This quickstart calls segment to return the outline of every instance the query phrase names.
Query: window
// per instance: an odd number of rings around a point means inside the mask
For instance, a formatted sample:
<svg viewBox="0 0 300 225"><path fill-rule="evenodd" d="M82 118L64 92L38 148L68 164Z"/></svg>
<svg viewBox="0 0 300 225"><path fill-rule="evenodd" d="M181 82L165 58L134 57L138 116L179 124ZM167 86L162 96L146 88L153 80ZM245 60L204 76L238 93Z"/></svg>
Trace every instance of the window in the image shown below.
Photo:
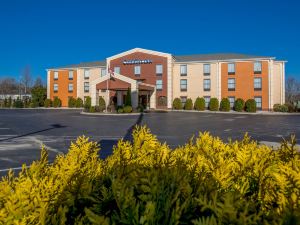
<svg viewBox="0 0 300 225"><path fill-rule="evenodd" d="M54 89L54 92L58 92L58 84L54 84L54 88L53 86Z"/></svg>
<svg viewBox="0 0 300 225"><path fill-rule="evenodd" d="M203 71L204 75L210 75L210 64L204 64L203 67Z"/></svg>
<svg viewBox="0 0 300 225"><path fill-rule="evenodd" d="M156 80L156 90L162 90L163 86L163 84L162 80Z"/></svg>
<svg viewBox="0 0 300 225"><path fill-rule="evenodd" d="M120 74L120 67L114 67L114 72L118 74Z"/></svg>
<svg viewBox="0 0 300 225"><path fill-rule="evenodd" d="M181 96L180 99L181 99L182 107L184 107L186 103L187 97L185 96Z"/></svg>
<svg viewBox="0 0 300 225"><path fill-rule="evenodd" d="M235 91L235 79L233 78L229 78L228 81L228 91Z"/></svg>
<svg viewBox="0 0 300 225"><path fill-rule="evenodd" d="M140 76L141 72L141 66L140 65L136 65L135 67L134 65L134 73L136 76Z"/></svg>
<svg viewBox="0 0 300 225"><path fill-rule="evenodd" d="M89 69L84 69L84 79L89 79L90 73Z"/></svg>
<svg viewBox="0 0 300 225"><path fill-rule="evenodd" d="M180 90L183 91L187 91L187 80L185 79L181 79L180 82Z"/></svg>
<svg viewBox="0 0 300 225"><path fill-rule="evenodd" d="M254 90L262 90L262 78L254 78Z"/></svg>
<svg viewBox="0 0 300 225"><path fill-rule="evenodd" d="M230 108L234 108L235 98L236 97L228 97L228 99L230 103Z"/></svg>
<svg viewBox="0 0 300 225"><path fill-rule="evenodd" d="M211 80L209 79L204 79L203 81L203 85L204 91L210 91L211 85Z"/></svg>
<svg viewBox="0 0 300 225"><path fill-rule="evenodd" d="M68 76L69 80L73 80L73 71L71 71L73 70L69 71L69 78Z"/></svg>
<svg viewBox="0 0 300 225"><path fill-rule="evenodd" d="M256 103L256 108L258 109L262 109L262 97L258 96L260 97L254 97L254 99Z"/></svg>
<svg viewBox="0 0 300 225"><path fill-rule="evenodd" d="M55 71L54 74L54 80L58 80L58 71Z"/></svg>
<svg viewBox="0 0 300 225"><path fill-rule="evenodd" d="M205 103L205 107L208 108L210 100L210 96L204 96Z"/></svg>
<svg viewBox="0 0 300 225"><path fill-rule="evenodd" d="M254 62L254 74L261 74L262 70L262 63L260 62Z"/></svg>
<svg viewBox="0 0 300 225"><path fill-rule="evenodd" d="M106 68L101 68L101 77L105 76L106 74Z"/></svg>
<svg viewBox="0 0 300 225"><path fill-rule="evenodd" d="M84 82L84 92L89 92L89 82Z"/></svg>
<svg viewBox="0 0 300 225"><path fill-rule="evenodd" d="M235 64L233 63L229 63L228 66L228 74L231 75L235 74Z"/></svg>
<svg viewBox="0 0 300 225"><path fill-rule="evenodd" d="M180 75L183 76L187 76L187 65L180 65Z"/></svg>
<svg viewBox="0 0 300 225"><path fill-rule="evenodd" d="M69 92L73 92L73 85L74 84L70 83L68 85L68 90Z"/></svg>
<svg viewBox="0 0 300 225"><path fill-rule="evenodd" d="M156 65L156 74L158 75L162 75L163 71L163 66L161 64L157 64L159 65Z"/></svg>

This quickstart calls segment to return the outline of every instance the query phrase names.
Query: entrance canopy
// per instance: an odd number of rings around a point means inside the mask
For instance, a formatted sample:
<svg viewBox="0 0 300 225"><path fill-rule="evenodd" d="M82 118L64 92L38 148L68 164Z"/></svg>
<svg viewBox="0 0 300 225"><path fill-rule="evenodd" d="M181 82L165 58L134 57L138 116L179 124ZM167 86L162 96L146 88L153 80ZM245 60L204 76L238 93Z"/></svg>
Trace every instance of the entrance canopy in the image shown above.
<svg viewBox="0 0 300 225"><path fill-rule="evenodd" d="M108 89L109 90L126 90L129 88L131 88L131 84L125 81L115 78L111 79L108 79L96 84L96 89L99 90L104 90ZM138 90L141 91L154 91L154 85L150 85L145 83L138 83Z"/></svg>

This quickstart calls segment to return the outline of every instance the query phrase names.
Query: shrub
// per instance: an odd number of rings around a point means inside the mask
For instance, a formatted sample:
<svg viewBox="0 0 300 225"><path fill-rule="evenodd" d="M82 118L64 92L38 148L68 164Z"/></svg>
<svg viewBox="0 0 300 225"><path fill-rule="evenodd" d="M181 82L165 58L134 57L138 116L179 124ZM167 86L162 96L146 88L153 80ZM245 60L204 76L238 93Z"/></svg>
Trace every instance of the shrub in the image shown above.
<svg viewBox="0 0 300 225"><path fill-rule="evenodd" d="M202 111L205 110L205 99L203 98L197 97L197 98L194 105L194 109L198 111Z"/></svg>
<svg viewBox="0 0 300 225"><path fill-rule="evenodd" d="M33 103L34 101L34 104L38 107L44 106L44 102L47 96L47 89L45 87L38 85L36 86L35 86L31 89L32 101Z"/></svg>
<svg viewBox="0 0 300 225"><path fill-rule="evenodd" d="M173 101L173 109L179 110L183 108L182 103L180 99L181 98L175 98Z"/></svg>
<svg viewBox="0 0 300 225"><path fill-rule="evenodd" d="M82 108L83 106L83 100L82 99L78 97L76 100L76 108Z"/></svg>
<svg viewBox="0 0 300 225"><path fill-rule="evenodd" d="M89 109L90 114L91 113L95 113L96 111L96 110L95 106L91 106Z"/></svg>
<svg viewBox="0 0 300 225"><path fill-rule="evenodd" d="M132 106L131 99L131 90L128 88L125 99L125 106Z"/></svg>
<svg viewBox="0 0 300 225"><path fill-rule="evenodd" d="M132 111L132 107L130 106L124 106L123 110L125 114L126 113L131 113Z"/></svg>
<svg viewBox="0 0 300 225"><path fill-rule="evenodd" d="M34 102L32 102L29 104L29 108L36 108L37 106L38 105Z"/></svg>
<svg viewBox="0 0 300 225"><path fill-rule="evenodd" d="M54 108L61 107L61 101L58 97L54 97L53 102L53 106Z"/></svg>
<svg viewBox="0 0 300 225"><path fill-rule="evenodd" d="M102 112L106 109L106 104L104 99L101 95L99 98L99 111Z"/></svg>
<svg viewBox="0 0 300 225"><path fill-rule="evenodd" d="M226 111L226 112L230 111L230 103L228 98L224 98L221 100L220 107L220 111Z"/></svg>
<svg viewBox="0 0 300 225"><path fill-rule="evenodd" d="M121 107L119 108L118 108L117 112L120 113L124 113L124 111L122 107Z"/></svg>
<svg viewBox="0 0 300 225"><path fill-rule="evenodd" d="M192 110L193 108L193 102L191 98L188 98L186 101L184 108L186 110Z"/></svg>
<svg viewBox="0 0 300 225"><path fill-rule="evenodd" d="M86 98L85 96L84 107L87 111L88 110L90 109L91 105L91 97L87 96Z"/></svg>
<svg viewBox="0 0 300 225"><path fill-rule="evenodd" d="M253 99L248 99L245 103L245 111L248 112L256 112L256 101Z"/></svg>
<svg viewBox="0 0 300 225"><path fill-rule="evenodd" d="M14 101L13 106L13 107L18 108L23 108L24 106L23 101L19 98L18 98Z"/></svg>
<svg viewBox="0 0 300 225"><path fill-rule="evenodd" d="M219 109L219 102L217 98L211 98L209 104L209 110L212 111L218 111Z"/></svg>
<svg viewBox="0 0 300 225"><path fill-rule="evenodd" d="M71 96L68 100L68 106L69 108L73 108L76 107L76 99L72 97Z"/></svg>
<svg viewBox="0 0 300 225"><path fill-rule="evenodd" d="M220 139L212 137L207 133L202 133L192 142L172 150L169 146L160 142L146 127L134 129L131 142L121 139L114 148L113 154L104 160L98 155L99 149L98 143L89 141L87 137L80 137L71 144L68 154L57 156L53 162L48 162L48 153L43 147L41 153L41 159L32 163L30 167L23 166L22 170L16 178L12 171L0 182L0 220L2 224L298 224L300 220L300 154L295 147L296 139L292 138L290 143L285 142L276 152L270 147L260 145L245 135L244 140L225 143Z"/></svg>
<svg viewBox="0 0 300 225"><path fill-rule="evenodd" d="M244 110L245 104L244 100L240 98L239 98L235 100L234 105L234 110L240 112L242 112Z"/></svg>
<svg viewBox="0 0 300 225"><path fill-rule="evenodd" d="M279 104L274 104L273 109L274 112L288 112L289 111L288 106Z"/></svg>
<svg viewBox="0 0 300 225"><path fill-rule="evenodd" d="M167 97L165 96L159 96L157 100L158 106L167 106Z"/></svg>
<svg viewBox="0 0 300 225"><path fill-rule="evenodd" d="M288 112L296 112L296 108L293 104L289 103L285 103L284 105L288 108Z"/></svg>
<svg viewBox="0 0 300 225"><path fill-rule="evenodd" d="M47 108L52 106L52 102L51 99L45 99L44 103L44 107L46 107Z"/></svg>

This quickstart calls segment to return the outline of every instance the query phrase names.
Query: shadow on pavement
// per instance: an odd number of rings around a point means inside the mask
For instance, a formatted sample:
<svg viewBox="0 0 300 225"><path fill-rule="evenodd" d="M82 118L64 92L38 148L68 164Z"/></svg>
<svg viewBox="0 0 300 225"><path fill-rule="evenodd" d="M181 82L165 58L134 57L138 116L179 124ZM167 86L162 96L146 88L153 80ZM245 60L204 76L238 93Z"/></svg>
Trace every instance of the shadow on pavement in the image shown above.
<svg viewBox="0 0 300 225"><path fill-rule="evenodd" d="M101 147L100 156L101 159L105 159L107 157L112 154L112 152L113 146L117 144L118 142L118 140L112 139L104 139L99 141L100 147ZM134 130L135 126L140 125L143 119L143 113L141 113L134 124L128 129L123 139L127 141L132 141L132 131Z"/></svg>

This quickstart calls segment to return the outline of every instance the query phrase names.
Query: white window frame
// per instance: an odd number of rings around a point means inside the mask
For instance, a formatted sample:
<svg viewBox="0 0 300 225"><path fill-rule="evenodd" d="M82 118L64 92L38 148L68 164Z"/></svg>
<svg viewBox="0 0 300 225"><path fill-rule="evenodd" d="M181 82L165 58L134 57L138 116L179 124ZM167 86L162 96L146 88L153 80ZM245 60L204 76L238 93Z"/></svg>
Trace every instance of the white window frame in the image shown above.
<svg viewBox="0 0 300 225"><path fill-rule="evenodd" d="M228 99L230 103L230 108L234 108L235 98L235 96L229 96ZM231 101L232 100L234 101Z"/></svg>
<svg viewBox="0 0 300 225"><path fill-rule="evenodd" d="M254 80L254 90L262 90L262 78L255 77ZM259 82L255 82L258 80L259 80Z"/></svg>
<svg viewBox="0 0 300 225"><path fill-rule="evenodd" d="M262 72L262 62L261 61L258 61L254 62L254 66L253 64L254 68L254 73L259 74Z"/></svg>
<svg viewBox="0 0 300 225"><path fill-rule="evenodd" d="M68 92L73 92L73 83L69 83L68 86Z"/></svg>
<svg viewBox="0 0 300 225"><path fill-rule="evenodd" d="M54 71L54 80L58 80L58 78L59 74L58 71Z"/></svg>
<svg viewBox="0 0 300 225"><path fill-rule="evenodd" d="M84 92L87 93L89 92L89 82L84 82Z"/></svg>
<svg viewBox="0 0 300 225"><path fill-rule="evenodd" d="M56 92L58 92L58 84L56 83L54 83L53 87L53 91Z"/></svg>
<svg viewBox="0 0 300 225"><path fill-rule="evenodd" d="M163 80L156 80L156 90L158 90L158 91L163 89Z"/></svg>
<svg viewBox="0 0 300 225"><path fill-rule="evenodd" d="M187 82L188 84L187 80L188 79L180 79L180 91L187 91ZM185 81L185 84L181 82ZM184 87L185 86L185 88L181 88Z"/></svg>
<svg viewBox="0 0 300 225"><path fill-rule="evenodd" d="M106 74L106 68L101 68L100 72L101 76L101 77L106 76L107 72Z"/></svg>
<svg viewBox="0 0 300 225"><path fill-rule="evenodd" d="M203 67L203 74L206 75L210 75L211 71L210 73L211 69L211 64L204 64Z"/></svg>
<svg viewBox="0 0 300 225"><path fill-rule="evenodd" d="M118 66L114 67L114 73L120 74L120 68L121 67Z"/></svg>
<svg viewBox="0 0 300 225"><path fill-rule="evenodd" d="M162 75L163 73L163 65L161 64L157 64L156 67L156 74L158 75Z"/></svg>
<svg viewBox="0 0 300 225"><path fill-rule="evenodd" d="M235 63L228 63L228 74L235 74L236 70L236 66Z"/></svg>
<svg viewBox="0 0 300 225"><path fill-rule="evenodd" d="M69 70L68 78L69 80L73 80L74 75L74 71L73 70Z"/></svg>
<svg viewBox="0 0 300 225"><path fill-rule="evenodd" d="M141 66L139 65L135 65L134 68L134 73L136 76L140 76L141 74Z"/></svg>
<svg viewBox="0 0 300 225"><path fill-rule="evenodd" d="M90 70L88 69L84 69L84 79L89 79L90 75Z"/></svg>
<svg viewBox="0 0 300 225"><path fill-rule="evenodd" d="M185 64L181 65L180 66L180 76L187 76L187 65Z"/></svg>
<svg viewBox="0 0 300 225"><path fill-rule="evenodd" d="M206 91L210 91L211 87L211 79L204 79L203 82L203 90Z"/></svg>
<svg viewBox="0 0 300 225"><path fill-rule="evenodd" d="M229 92L230 91L235 90L236 86L236 82L235 78L228 78L227 84ZM230 81L234 81L235 82L230 82Z"/></svg>
<svg viewBox="0 0 300 225"><path fill-rule="evenodd" d="M205 101L205 108L208 108L209 107L209 103L211 98L210 96L205 96L203 97Z"/></svg>
<svg viewBox="0 0 300 225"><path fill-rule="evenodd" d="M180 98L182 106L183 108L185 105L187 100L187 96L181 96ZM185 99L184 101L182 100Z"/></svg>
<svg viewBox="0 0 300 225"><path fill-rule="evenodd" d="M256 103L256 108L258 109L262 109L262 97L260 96L255 96L254 99ZM260 99L260 101L256 101L259 99Z"/></svg>

